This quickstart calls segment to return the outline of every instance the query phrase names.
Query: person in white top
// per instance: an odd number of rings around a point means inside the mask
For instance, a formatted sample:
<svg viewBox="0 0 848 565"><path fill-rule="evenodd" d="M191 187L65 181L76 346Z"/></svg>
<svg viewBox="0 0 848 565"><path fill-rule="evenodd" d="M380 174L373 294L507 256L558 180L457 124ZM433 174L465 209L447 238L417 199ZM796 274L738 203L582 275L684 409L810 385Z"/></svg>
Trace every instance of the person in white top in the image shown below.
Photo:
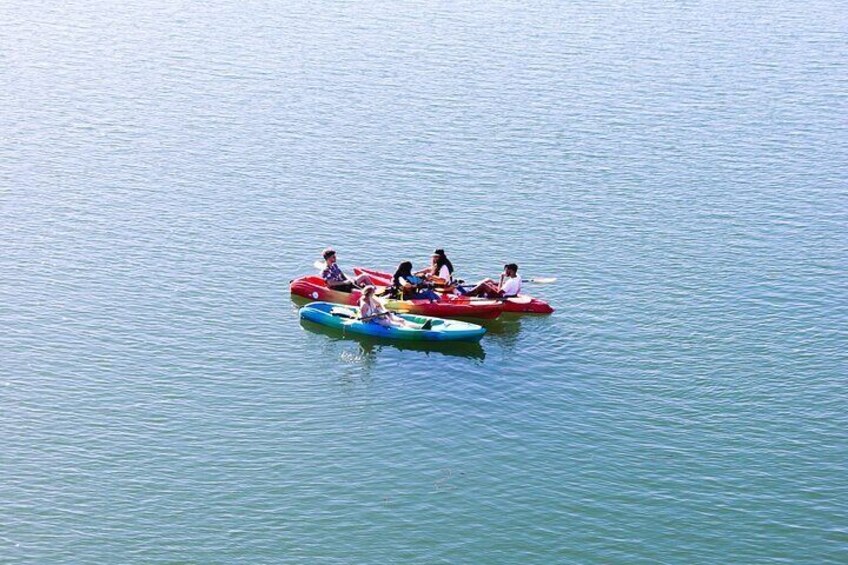
<svg viewBox="0 0 848 565"><path fill-rule="evenodd" d="M481 282L471 290L466 293L466 296L477 296L491 298L506 298L518 296L521 290L521 280L518 274L518 266L514 263L504 265L504 271L501 275L498 283L491 279L487 279Z"/></svg>
<svg viewBox="0 0 848 565"><path fill-rule="evenodd" d="M453 278L453 265L447 257L444 249L436 249L431 258L431 266L416 273L416 274L439 286L450 286Z"/></svg>

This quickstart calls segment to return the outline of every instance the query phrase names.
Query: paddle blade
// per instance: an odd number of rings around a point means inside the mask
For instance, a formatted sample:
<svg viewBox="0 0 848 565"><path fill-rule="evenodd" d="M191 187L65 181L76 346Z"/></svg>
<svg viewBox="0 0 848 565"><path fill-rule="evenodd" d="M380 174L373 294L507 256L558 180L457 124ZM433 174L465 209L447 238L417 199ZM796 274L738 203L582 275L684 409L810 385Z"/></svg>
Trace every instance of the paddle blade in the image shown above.
<svg viewBox="0 0 848 565"><path fill-rule="evenodd" d="M531 278L522 279L522 282L541 284L551 284L557 281L557 277L529 277Z"/></svg>
<svg viewBox="0 0 848 565"><path fill-rule="evenodd" d="M318 270L322 271L326 268L326 264L324 261L320 260L316 260L313 264L314 268Z"/></svg>

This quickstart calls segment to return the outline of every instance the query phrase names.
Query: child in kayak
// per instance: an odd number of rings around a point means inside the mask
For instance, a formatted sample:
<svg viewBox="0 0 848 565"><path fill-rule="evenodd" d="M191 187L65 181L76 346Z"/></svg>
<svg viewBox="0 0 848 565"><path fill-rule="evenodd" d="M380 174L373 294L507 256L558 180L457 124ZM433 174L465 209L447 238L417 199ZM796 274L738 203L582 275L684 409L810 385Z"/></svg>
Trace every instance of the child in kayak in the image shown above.
<svg viewBox="0 0 848 565"><path fill-rule="evenodd" d="M336 252L331 248L327 248L322 253L326 266L322 271L321 275L328 287L333 290L348 293L355 289L363 286L373 284L367 274L360 275L353 279L344 274L337 264Z"/></svg>
<svg viewBox="0 0 848 565"><path fill-rule="evenodd" d="M518 296L521 290L521 280L518 274L518 265L514 263L504 265L504 271L501 275L498 283L491 279L485 279L472 289L464 294L467 296L474 297L499 298L506 298Z"/></svg>
<svg viewBox="0 0 848 565"><path fill-rule="evenodd" d="M384 326L405 327L418 327L409 323L405 320L386 310L382 303L375 297L375 287L372 285L368 285L363 288L359 303L360 311L360 319Z"/></svg>
<svg viewBox="0 0 848 565"><path fill-rule="evenodd" d="M399 264L393 276L393 285L399 291L401 299L428 299L432 301L439 299L439 295L430 288L428 288L425 280L412 272L412 263L407 260Z"/></svg>

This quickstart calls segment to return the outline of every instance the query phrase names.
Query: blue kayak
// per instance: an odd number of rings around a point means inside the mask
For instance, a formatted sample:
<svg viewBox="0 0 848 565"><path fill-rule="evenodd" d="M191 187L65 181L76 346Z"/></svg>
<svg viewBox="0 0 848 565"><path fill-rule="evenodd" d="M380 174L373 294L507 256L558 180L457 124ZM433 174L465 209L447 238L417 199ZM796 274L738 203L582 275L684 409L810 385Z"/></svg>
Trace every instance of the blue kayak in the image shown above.
<svg viewBox="0 0 848 565"><path fill-rule="evenodd" d="M475 324L460 321L405 314L393 314L396 318L401 318L409 324L403 327L383 325L376 320L361 320L359 316L359 308L324 302L313 302L300 309L300 317L315 323L341 330L345 332L382 338L417 341L477 341L486 333L485 328Z"/></svg>

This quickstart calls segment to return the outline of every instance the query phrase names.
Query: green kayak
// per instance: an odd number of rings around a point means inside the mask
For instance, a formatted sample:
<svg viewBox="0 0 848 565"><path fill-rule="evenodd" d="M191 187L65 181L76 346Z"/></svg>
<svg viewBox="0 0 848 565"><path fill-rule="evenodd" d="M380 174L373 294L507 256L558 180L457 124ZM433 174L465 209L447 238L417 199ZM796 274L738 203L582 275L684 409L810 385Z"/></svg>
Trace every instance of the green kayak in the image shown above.
<svg viewBox="0 0 848 565"><path fill-rule="evenodd" d="M477 341L486 333L485 328L468 322L404 314L392 314L406 321L408 325L401 327L381 324L378 320L360 320L359 309L355 307L323 302L313 302L300 309L300 318L329 327L340 329L344 332L390 339L421 341Z"/></svg>

